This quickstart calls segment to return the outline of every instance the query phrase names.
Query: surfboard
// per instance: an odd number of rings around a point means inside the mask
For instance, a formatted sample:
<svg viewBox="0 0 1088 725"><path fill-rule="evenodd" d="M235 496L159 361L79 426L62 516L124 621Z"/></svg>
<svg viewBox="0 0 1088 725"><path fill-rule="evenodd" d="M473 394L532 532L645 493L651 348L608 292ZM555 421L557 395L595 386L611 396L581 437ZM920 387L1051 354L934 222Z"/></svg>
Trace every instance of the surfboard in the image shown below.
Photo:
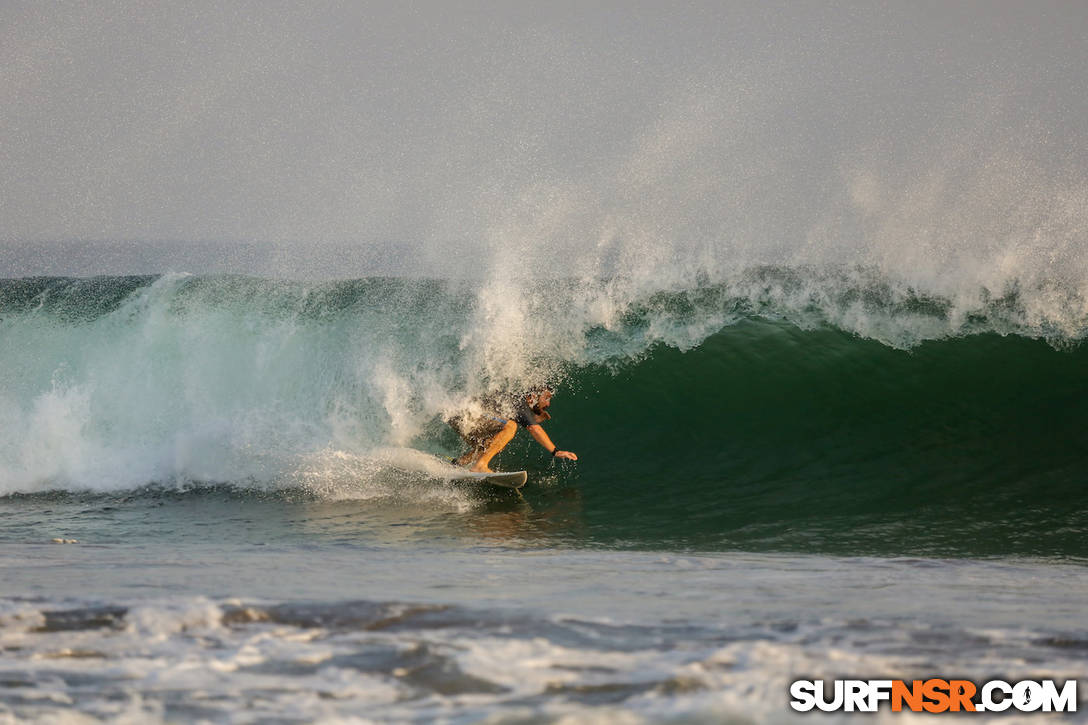
<svg viewBox="0 0 1088 725"><path fill-rule="evenodd" d="M480 473L475 473L458 466L453 465L448 458L436 456L442 463L447 472L450 481L488 484L513 489L518 489L525 485L527 478L527 471Z"/></svg>
<svg viewBox="0 0 1088 725"><path fill-rule="evenodd" d="M457 476L453 480L460 481L484 483L512 489L518 489L525 485L527 478L527 471L517 471L515 472L504 472L482 473L465 472L461 475Z"/></svg>

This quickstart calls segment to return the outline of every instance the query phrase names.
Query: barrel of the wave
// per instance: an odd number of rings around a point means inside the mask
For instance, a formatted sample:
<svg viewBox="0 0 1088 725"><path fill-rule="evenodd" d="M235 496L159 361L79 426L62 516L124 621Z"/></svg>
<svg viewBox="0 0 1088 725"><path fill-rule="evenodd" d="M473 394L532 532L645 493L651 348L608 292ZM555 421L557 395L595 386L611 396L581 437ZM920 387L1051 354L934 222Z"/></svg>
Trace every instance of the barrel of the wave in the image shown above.
<svg viewBox="0 0 1088 725"><path fill-rule="evenodd" d="M931 547L977 554L1018 552L1026 555L1088 548L1071 534L1087 511L1079 494L1088 460L1088 349L1081 345L1057 349L1039 338L987 333L926 342L906 351L827 326L805 330L786 322L751 319L727 327L688 351L662 346L623 366L586 366L572 375L562 433L594 452L594 467L582 471L578 483L590 527L608 540L687 541L694 546L745 545L854 549L858 546L877 552L917 552Z"/></svg>

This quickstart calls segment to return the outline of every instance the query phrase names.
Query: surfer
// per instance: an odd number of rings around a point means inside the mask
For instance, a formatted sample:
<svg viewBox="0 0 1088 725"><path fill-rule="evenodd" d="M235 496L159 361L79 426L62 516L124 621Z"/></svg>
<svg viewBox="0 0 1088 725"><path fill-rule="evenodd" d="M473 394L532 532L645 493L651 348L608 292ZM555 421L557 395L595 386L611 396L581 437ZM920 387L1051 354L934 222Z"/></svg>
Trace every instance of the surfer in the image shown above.
<svg viewBox="0 0 1088 725"><path fill-rule="evenodd" d="M550 405L553 392L548 386L540 386L529 391L512 405L504 406L494 398L479 401L483 412L479 416L468 413L457 415L447 421L473 449L452 461L457 465L469 465L472 472L490 472L489 463L513 438L519 425L525 428L540 445L550 452L553 457L576 461L578 457L572 452L561 450L553 443L540 424L550 419L547 409ZM513 410L504 411L504 407Z"/></svg>

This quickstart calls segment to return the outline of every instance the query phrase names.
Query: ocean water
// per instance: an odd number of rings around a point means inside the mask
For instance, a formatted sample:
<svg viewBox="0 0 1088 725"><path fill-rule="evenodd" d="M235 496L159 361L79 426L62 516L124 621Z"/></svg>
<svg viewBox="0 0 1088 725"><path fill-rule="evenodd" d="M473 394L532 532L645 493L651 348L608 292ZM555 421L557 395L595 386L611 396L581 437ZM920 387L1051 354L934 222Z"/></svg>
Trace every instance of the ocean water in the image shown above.
<svg viewBox="0 0 1088 725"><path fill-rule="evenodd" d="M1088 500L1084 495L1088 457L1088 305L1075 277L1031 275L999 286L919 284L870 267L758 266L676 275L470 280L382 278L313 282L234 276L27 278L0 281L0 722L775 722L792 720L787 684L799 678L1084 679L1088 655ZM554 461L522 432L492 465L530 472L523 494L454 484L435 457L459 453L459 439L442 421L484 391L519 390L544 380L557 386L547 431L577 462Z"/></svg>

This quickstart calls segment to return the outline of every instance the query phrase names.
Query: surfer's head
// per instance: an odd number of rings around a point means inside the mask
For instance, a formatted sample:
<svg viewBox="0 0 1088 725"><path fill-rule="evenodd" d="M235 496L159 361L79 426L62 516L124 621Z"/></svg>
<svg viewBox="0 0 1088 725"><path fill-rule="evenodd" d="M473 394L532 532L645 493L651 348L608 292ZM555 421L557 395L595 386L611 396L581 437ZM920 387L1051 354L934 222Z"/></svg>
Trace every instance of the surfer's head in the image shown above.
<svg viewBox="0 0 1088 725"><path fill-rule="evenodd" d="M530 389L526 394L525 398L528 405L535 413L542 414L549 405L554 391L550 386L542 385Z"/></svg>

